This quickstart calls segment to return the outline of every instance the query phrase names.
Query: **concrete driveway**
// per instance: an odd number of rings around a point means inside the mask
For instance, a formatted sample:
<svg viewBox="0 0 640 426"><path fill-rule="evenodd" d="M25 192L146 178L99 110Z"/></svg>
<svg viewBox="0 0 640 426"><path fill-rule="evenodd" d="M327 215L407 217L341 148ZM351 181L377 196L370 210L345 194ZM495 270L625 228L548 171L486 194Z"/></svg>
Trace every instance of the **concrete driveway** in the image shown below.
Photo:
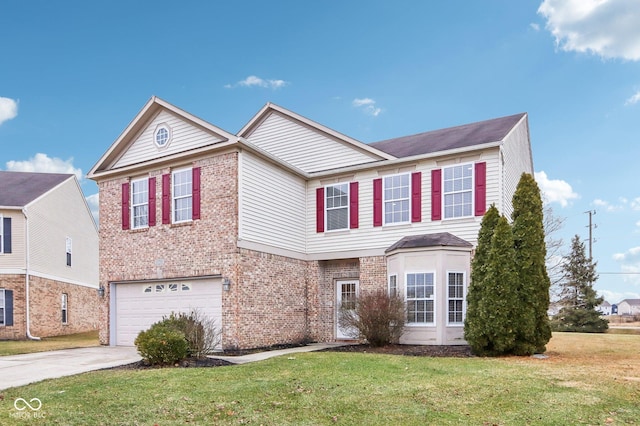
<svg viewBox="0 0 640 426"><path fill-rule="evenodd" d="M23 385L47 379L62 377L100 369L113 367L139 361L141 358L135 347L119 347L100 346L93 347L61 350L9 356L0 356L0 390Z"/></svg>

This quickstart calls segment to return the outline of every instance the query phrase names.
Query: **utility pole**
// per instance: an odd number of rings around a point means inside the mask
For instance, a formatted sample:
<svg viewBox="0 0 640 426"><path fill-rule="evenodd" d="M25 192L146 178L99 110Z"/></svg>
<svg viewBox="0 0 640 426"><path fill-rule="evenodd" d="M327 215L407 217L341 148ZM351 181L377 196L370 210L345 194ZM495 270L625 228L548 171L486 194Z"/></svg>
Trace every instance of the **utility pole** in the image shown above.
<svg viewBox="0 0 640 426"><path fill-rule="evenodd" d="M596 210L591 210L584 212L589 215L589 226L588 224L589 232L588 245L589 255L589 259L591 262L593 258L592 255L593 233L593 229L597 228L597 225L592 224L592 216L596 215Z"/></svg>

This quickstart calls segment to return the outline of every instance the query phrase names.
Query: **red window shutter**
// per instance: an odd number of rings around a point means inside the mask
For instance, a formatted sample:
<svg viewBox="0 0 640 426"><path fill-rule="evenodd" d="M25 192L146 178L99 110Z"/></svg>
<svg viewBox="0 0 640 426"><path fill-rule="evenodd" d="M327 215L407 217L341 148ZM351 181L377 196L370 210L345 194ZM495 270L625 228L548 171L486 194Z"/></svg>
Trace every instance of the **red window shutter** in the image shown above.
<svg viewBox="0 0 640 426"><path fill-rule="evenodd" d="M170 185L171 183L170 178L170 174L166 174L162 176L162 224L171 224L171 208Z"/></svg>
<svg viewBox="0 0 640 426"><path fill-rule="evenodd" d="M156 224L156 177L152 177L148 179L148 223L150 227L155 226Z"/></svg>
<svg viewBox="0 0 640 426"><path fill-rule="evenodd" d="M412 182L411 183L411 222L421 222L422 219L421 214L421 203L422 199L421 178L421 172L416 172L411 175Z"/></svg>
<svg viewBox="0 0 640 426"><path fill-rule="evenodd" d="M442 220L442 215L441 211L442 209L442 169L436 169L431 171L431 220L433 221Z"/></svg>
<svg viewBox="0 0 640 426"><path fill-rule="evenodd" d="M373 226L382 226L383 222L382 217L383 194L382 193L382 179L374 179L373 182Z"/></svg>
<svg viewBox="0 0 640 426"><path fill-rule="evenodd" d="M130 210L129 206L130 194L130 184L127 182L122 184L122 190L121 211L122 229L126 230L130 229Z"/></svg>
<svg viewBox="0 0 640 426"><path fill-rule="evenodd" d="M200 219L200 209L201 201L200 180L201 171L200 167L196 167L192 169L192 219L195 220Z"/></svg>
<svg viewBox="0 0 640 426"><path fill-rule="evenodd" d="M349 211L350 217L350 229L357 229L359 226L359 199L358 201L359 193L359 189L358 182L350 182L350 190L349 201L350 207Z"/></svg>
<svg viewBox="0 0 640 426"><path fill-rule="evenodd" d="M482 216L486 211L486 162L475 163L475 189L474 193L475 203L475 216Z"/></svg>
<svg viewBox="0 0 640 426"><path fill-rule="evenodd" d="M324 188L316 188L316 233L320 233L324 232Z"/></svg>

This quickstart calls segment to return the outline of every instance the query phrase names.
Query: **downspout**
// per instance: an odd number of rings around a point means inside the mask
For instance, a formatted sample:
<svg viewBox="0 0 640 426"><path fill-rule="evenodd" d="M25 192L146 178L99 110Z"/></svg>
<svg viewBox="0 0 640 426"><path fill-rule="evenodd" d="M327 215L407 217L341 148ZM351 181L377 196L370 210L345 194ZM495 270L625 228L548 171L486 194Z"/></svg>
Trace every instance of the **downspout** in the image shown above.
<svg viewBox="0 0 640 426"><path fill-rule="evenodd" d="M26 335L28 339L35 340L41 340L41 338L39 337L32 336L30 332L30 307L29 287L30 283L29 254L29 233L28 218L26 208L25 206L22 210L25 220L25 290L26 310L25 314L26 318Z"/></svg>

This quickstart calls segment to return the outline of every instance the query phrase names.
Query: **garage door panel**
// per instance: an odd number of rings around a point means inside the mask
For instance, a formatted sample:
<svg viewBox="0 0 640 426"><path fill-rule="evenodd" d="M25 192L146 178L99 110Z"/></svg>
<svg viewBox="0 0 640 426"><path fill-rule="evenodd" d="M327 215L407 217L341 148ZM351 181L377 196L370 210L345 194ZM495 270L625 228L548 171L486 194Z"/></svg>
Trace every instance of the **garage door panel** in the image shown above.
<svg viewBox="0 0 640 426"><path fill-rule="evenodd" d="M151 325L174 312L177 313L182 312L187 313L195 309L206 316L215 320L217 326L221 327L222 309L222 292L220 279L194 282L170 282L117 284L115 295L115 319L116 345L131 346L140 331L148 329ZM171 288L176 291L168 290L171 283Z"/></svg>

